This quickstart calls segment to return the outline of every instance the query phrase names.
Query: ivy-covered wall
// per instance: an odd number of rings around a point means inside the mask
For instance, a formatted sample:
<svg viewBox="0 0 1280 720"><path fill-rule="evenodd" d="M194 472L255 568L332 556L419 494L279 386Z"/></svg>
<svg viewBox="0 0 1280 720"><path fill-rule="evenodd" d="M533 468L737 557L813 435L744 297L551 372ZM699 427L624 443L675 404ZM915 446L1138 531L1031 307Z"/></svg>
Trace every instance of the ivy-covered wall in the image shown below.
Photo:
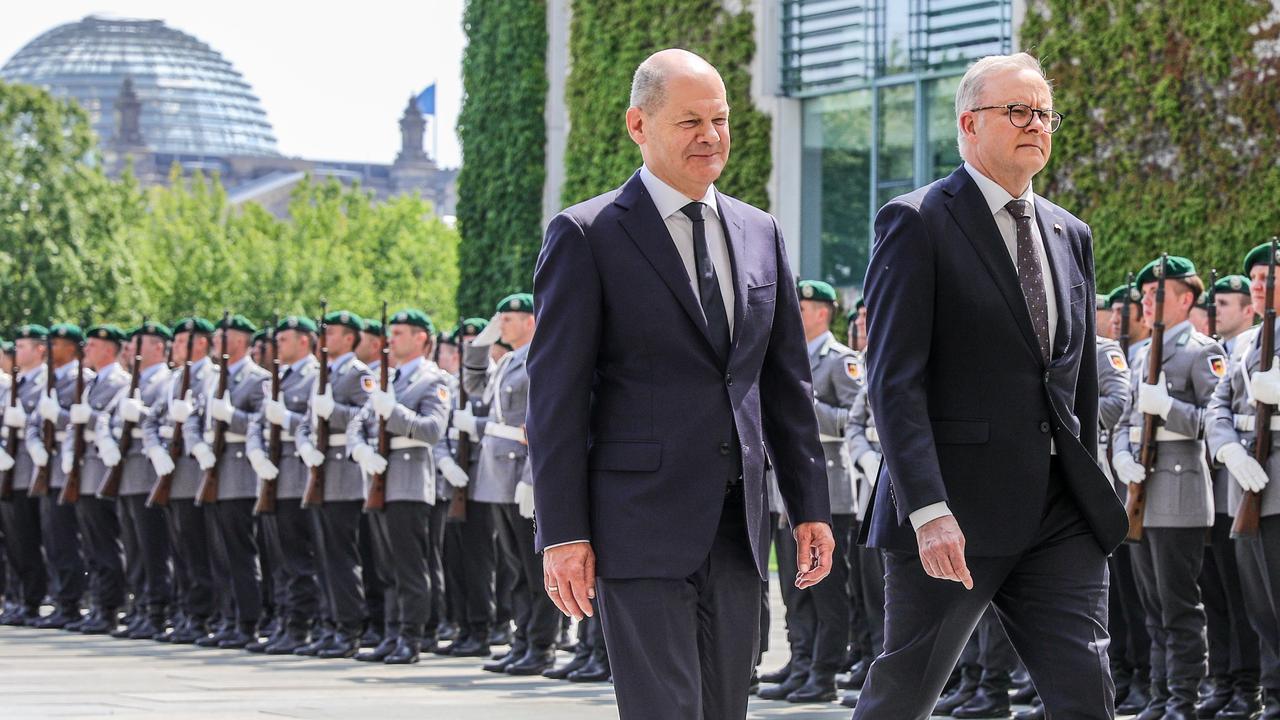
<svg viewBox="0 0 1280 720"><path fill-rule="evenodd" d="M1164 0L1144 3L1110 0L1030 0L1021 33L1022 47L1041 58L1055 86L1055 107L1064 113L1064 125L1055 136L1052 162L1036 189L1088 222L1094 230L1098 286L1105 289L1124 282L1122 277L1162 251L1191 257L1204 277L1215 266L1220 273L1237 272L1246 250L1280 232L1280 10L1269 0Z"/></svg>
<svg viewBox="0 0 1280 720"><path fill-rule="evenodd" d="M541 204L545 175L546 131L544 113L547 90L546 67L546 0L467 0L462 23L468 40L461 66L465 95L456 126L464 158L457 182L457 214L460 236L458 305L459 317L489 317L502 296L531 289L533 268L542 241Z"/></svg>
<svg viewBox="0 0 1280 720"><path fill-rule="evenodd" d="M584 0L573 0L570 48L571 69L566 92L570 128L565 159L566 180L561 194L566 206L620 186L642 164L639 150L626 132L625 119L633 71L647 56L662 48L681 47L703 56L719 70L725 82L730 108L731 156L717 186L720 190L764 209L769 207L766 185L771 169L770 119L751 104L749 66L755 50L753 17L749 11L729 12L722 0Z"/></svg>

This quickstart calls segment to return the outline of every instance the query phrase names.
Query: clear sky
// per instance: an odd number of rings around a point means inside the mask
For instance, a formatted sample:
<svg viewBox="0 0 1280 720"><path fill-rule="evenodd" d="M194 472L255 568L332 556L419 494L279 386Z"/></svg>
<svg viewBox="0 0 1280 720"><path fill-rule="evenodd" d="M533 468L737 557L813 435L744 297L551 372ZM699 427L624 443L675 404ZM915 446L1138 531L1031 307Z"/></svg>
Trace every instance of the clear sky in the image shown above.
<svg viewBox="0 0 1280 720"><path fill-rule="evenodd" d="M465 40L461 25L463 0L382 0L285 2L281 0L218 0L214 2L190 2L186 0L18 0L6 4L0 24L0 65L41 32L91 14L164 20L167 24L203 40L237 68L261 99L283 154L316 159L390 163L400 147L398 120L410 96L437 81L439 164L456 168L462 158L454 130L461 99L461 58ZM428 125L425 151L432 153L432 131Z"/></svg>

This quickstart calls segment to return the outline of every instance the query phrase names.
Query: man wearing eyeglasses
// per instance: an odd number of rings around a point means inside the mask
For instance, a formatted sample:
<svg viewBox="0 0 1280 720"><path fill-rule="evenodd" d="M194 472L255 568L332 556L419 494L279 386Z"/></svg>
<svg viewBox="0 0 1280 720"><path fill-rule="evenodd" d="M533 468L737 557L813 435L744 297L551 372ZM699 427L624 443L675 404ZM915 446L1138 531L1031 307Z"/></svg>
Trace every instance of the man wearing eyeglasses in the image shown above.
<svg viewBox="0 0 1280 720"><path fill-rule="evenodd" d="M970 67L958 86L956 101L959 149L966 163L946 178L891 201L879 211L865 289L868 308L868 388L884 457L862 540L884 552L886 585L885 652L872 664L854 719L926 719L963 647L987 606L992 605L1036 685L1049 718L1114 718L1114 692L1107 655L1107 556L1127 534L1127 517L1111 484L1096 464L1098 404L1092 239L1086 224L1033 192L1032 178L1046 165L1061 119L1039 62L1027 54L983 58Z"/></svg>

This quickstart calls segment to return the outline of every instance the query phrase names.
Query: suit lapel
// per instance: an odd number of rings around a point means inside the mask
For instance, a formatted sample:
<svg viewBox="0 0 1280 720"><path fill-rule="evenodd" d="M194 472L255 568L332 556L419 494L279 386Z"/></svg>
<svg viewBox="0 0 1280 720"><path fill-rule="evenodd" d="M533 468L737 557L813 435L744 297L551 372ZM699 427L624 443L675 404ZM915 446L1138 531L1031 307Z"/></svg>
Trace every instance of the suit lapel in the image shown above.
<svg viewBox="0 0 1280 720"><path fill-rule="evenodd" d="M732 269L732 278L734 294L734 328L731 341L731 353L737 348L742 331L746 326L746 304L745 267L747 260L747 253L745 233L743 222L733 204L733 200L716 190L718 210L723 221Z"/></svg>
<svg viewBox="0 0 1280 720"><path fill-rule="evenodd" d="M1058 323L1055 346L1051 352L1051 359L1060 356L1070 344L1072 328L1070 320L1070 302L1068 280L1071 276L1070 269L1071 252L1060 217L1039 197L1035 198L1036 216L1051 270L1051 279L1055 287L1055 296L1058 313Z"/></svg>

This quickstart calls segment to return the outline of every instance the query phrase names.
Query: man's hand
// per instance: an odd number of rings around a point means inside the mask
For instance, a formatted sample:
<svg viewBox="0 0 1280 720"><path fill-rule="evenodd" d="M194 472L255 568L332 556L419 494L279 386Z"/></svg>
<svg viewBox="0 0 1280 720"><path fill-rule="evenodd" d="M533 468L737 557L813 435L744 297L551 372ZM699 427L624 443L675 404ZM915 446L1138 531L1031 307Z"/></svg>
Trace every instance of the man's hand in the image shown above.
<svg viewBox="0 0 1280 720"><path fill-rule="evenodd" d="M953 515L945 515L925 524L917 530L916 534L921 562L927 574L935 578L960 582L970 591L974 586L964 556L965 539Z"/></svg>
<svg viewBox="0 0 1280 720"><path fill-rule="evenodd" d="M797 565L798 571L794 585L801 590L814 586L824 579L831 571L835 547L835 541L830 525L824 522L806 522L796 526L794 533L797 544Z"/></svg>
<svg viewBox="0 0 1280 720"><path fill-rule="evenodd" d="M560 611L576 620L593 616L592 602L595 598L595 558L593 550L589 542L578 542L546 549L543 554L544 562L544 589Z"/></svg>

